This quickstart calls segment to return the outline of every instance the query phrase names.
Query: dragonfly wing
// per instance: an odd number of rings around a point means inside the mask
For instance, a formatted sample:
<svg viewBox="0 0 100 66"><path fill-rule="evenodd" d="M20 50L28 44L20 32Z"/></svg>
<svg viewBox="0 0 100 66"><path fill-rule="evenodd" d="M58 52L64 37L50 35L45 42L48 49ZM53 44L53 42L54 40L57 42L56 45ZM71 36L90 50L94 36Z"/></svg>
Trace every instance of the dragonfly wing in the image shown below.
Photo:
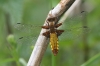
<svg viewBox="0 0 100 66"><path fill-rule="evenodd" d="M15 28L15 32L14 30L15 34L14 32L16 40L18 43L19 44L27 45L25 44L29 45L32 45L33 44L34 46L35 42L35 41L38 36L40 32L41 27L39 26L34 25L36 26L34 26L30 24L24 24L18 23L14 26Z"/></svg>
<svg viewBox="0 0 100 66"><path fill-rule="evenodd" d="M62 34L61 38L74 39L81 37L83 33L88 33L90 30L87 25L88 24L84 25L83 26L83 22L82 19L86 13L81 13L80 15L73 17L70 18L65 21L61 27L61 28L65 30L66 31Z"/></svg>

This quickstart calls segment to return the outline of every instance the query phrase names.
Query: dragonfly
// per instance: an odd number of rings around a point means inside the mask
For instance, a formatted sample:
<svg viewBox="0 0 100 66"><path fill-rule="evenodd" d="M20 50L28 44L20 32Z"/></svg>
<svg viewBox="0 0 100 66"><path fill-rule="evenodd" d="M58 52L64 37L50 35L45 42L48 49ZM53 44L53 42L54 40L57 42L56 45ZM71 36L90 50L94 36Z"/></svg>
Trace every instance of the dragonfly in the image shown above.
<svg viewBox="0 0 100 66"><path fill-rule="evenodd" d="M59 47L58 42L59 38L60 39L62 40L67 38L68 39L75 39L81 37L82 33L83 33L83 29L88 30L86 32L90 31L89 30L89 29L86 25L82 26L82 24L81 19L84 14L85 13L82 13L76 17L73 17L72 19L72 17L66 20L65 23L59 23L55 25L53 21L52 20L52 19L55 20L55 18L51 18L50 20L51 20L49 23L48 22L46 26L42 26L42 25L43 24L39 25L35 25L27 24L17 23L15 26L17 33L16 32L17 36L17 41L19 44L23 44L26 45L24 44L31 45L34 43L35 43L36 40L38 36L41 29L41 27L44 29L49 29L49 31L43 33L43 37L44 36L51 39L50 40L51 49L54 55L57 55ZM60 27L59 30L56 28ZM63 30L60 29L63 28ZM61 37L58 37L59 36Z"/></svg>
<svg viewBox="0 0 100 66"><path fill-rule="evenodd" d="M59 47L58 42L58 36L59 36L65 31L63 30L58 30L57 28L63 24L61 23L55 24L55 22L57 18L55 17L54 17L47 19L49 21L47 23L49 24L46 26L42 26L42 28L46 29L50 29L42 34L44 35L44 36L51 39L50 40L51 49L54 55L56 56L58 52Z"/></svg>

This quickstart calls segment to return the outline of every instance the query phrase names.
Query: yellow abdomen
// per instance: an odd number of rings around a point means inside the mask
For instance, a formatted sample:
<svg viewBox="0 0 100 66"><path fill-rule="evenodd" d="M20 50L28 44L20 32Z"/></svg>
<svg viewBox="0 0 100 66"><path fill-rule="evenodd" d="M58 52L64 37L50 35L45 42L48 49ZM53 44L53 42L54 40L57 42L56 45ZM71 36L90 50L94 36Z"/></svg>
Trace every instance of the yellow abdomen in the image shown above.
<svg viewBox="0 0 100 66"><path fill-rule="evenodd" d="M56 33L50 33L50 43L53 54L56 55L58 52L59 47L58 49L59 46L58 43L58 38Z"/></svg>

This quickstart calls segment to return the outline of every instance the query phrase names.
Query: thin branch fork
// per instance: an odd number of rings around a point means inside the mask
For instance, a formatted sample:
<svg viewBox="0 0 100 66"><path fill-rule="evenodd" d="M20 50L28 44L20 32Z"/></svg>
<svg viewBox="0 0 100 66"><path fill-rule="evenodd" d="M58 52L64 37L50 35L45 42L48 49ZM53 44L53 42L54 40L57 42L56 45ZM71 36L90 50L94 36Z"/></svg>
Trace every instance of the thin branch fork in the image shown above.
<svg viewBox="0 0 100 66"><path fill-rule="evenodd" d="M31 55L29 60L27 66L40 66L41 61L46 50L49 43L49 39L42 35L42 33L46 31L46 29L42 29L36 43ZM76 0L61 0L55 8L51 10L50 11L45 21L44 25L48 24L47 23L47 20L50 18L55 17L59 18L54 22L57 23L61 17L70 7L75 1Z"/></svg>

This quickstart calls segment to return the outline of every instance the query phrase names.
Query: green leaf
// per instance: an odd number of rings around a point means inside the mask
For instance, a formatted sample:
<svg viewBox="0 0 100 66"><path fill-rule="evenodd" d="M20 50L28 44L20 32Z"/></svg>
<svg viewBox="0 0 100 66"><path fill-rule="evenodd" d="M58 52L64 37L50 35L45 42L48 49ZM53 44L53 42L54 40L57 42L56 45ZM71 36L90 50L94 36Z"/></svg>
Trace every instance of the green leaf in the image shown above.
<svg viewBox="0 0 100 66"><path fill-rule="evenodd" d="M15 60L13 58L9 58L1 61L0 62L0 66L2 66L4 64L9 63Z"/></svg>
<svg viewBox="0 0 100 66"><path fill-rule="evenodd" d="M100 62L100 53L96 55L89 60L80 66L93 66L93 62L94 63L98 61ZM100 64L100 63L99 62L99 64ZM97 65L96 64L96 66L97 66Z"/></svg>

